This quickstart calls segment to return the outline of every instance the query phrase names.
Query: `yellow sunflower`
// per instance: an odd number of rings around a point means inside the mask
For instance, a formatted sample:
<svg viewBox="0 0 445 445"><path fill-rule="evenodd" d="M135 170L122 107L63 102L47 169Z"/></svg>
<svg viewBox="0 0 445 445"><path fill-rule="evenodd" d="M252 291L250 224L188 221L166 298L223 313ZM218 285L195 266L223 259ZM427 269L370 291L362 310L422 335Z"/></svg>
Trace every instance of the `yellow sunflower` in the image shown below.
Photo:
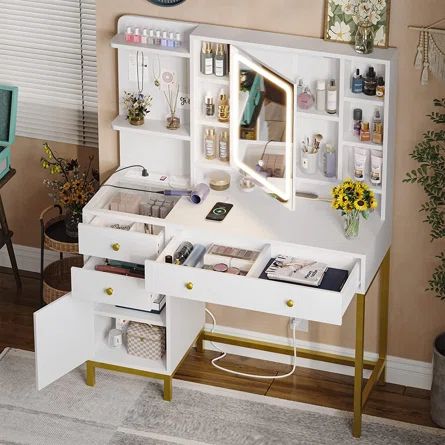
<svg viewBox="0 0 445 445"><path fill-rule="evenodd" d="M354 203L355 210L356 209L360 211L363 211L368 210L368 206L366 202L362 199L357 199Z"/></svg>
<svg viewBox="0 0 445 445"><path fill-rule="evenodd" d="M373 198L371 198L370 203L369 205L371 209L373 209L377 208L378 205L377 200L376 200Z"/></svg>

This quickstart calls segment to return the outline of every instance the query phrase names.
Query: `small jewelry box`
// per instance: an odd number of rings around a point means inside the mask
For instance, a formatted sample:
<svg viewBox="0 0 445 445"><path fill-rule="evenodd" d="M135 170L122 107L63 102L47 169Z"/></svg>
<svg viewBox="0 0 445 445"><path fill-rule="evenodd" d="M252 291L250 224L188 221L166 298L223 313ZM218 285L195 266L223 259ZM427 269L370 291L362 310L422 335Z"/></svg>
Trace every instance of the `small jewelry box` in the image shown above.
<svg viewBox="0 0 445 445"><path fill-rule="evenodd" d="M4 177L10 170L10 164L11 152L10 145L12 145L15 139L16 120L17 108L18 88L12 86L0 85L0 179Z"/></svg>
<svg viewBox="0 0 445 445"><path fill-rule="evenodd" d="M161 358L164 356L166 348L166 341L165 328L160 326L156 326L135 322L130 322L127 329L127 350L129 354L149 359L156 360Z"/></svg>

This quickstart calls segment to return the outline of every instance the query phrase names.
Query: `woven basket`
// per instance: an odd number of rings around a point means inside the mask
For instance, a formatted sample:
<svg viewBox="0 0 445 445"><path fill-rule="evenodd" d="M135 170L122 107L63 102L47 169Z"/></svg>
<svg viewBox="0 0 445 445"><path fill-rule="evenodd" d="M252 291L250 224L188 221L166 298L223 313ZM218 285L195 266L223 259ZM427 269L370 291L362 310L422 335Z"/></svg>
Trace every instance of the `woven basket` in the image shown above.
<svg viewBox="0 0 445 445"><path fill-rule="evenodd" d="M45 247L51 250L59 252L74 253L78 253L78 243L64 242L56 240L52 238L47 235L47 229L51 226L62 221L64 221L65 217L63 214L58 216L50 219L45 223L44 228L45 229L44 242Z"/></svg>
<svg viewBox="0 0 445 445"><path fill-rule="evenodd" d="M46 304L49 304L67 293L71 292L71 267L83 267L83 256L72 256L52 263L46 267L43 273L43 299Z"/></svg>

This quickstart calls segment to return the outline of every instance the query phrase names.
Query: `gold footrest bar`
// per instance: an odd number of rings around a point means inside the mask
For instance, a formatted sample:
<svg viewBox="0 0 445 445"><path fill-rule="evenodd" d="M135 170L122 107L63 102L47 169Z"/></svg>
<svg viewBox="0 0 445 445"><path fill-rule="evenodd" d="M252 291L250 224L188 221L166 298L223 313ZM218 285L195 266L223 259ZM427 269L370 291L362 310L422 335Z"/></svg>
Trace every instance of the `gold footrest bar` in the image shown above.
<svg viewBox="0 0 445 445"><path fill-rule="evenodd" d="M386 364L384 359L379 359L368 380L363 390L362 401L362 407L364 407L368 399L371 392L378 382L381 376L385 369Z"/></svg>
<svg viewBox="0 0 445 445"><path fill-rule="evenodd" d="M236 346L254 349L258 349L264 351L293 356L293 347L288 345L283 345L267 342L248 339L229 335L207 332L209 331L204 331L203 336L203 340L211 341ZM354 357L350 357L306 349L297 348L297 353L298 357L342 365L355 367L355 361ZM372 370L377 365L378 361L364 360L363 364L365 369Z"/></svg>

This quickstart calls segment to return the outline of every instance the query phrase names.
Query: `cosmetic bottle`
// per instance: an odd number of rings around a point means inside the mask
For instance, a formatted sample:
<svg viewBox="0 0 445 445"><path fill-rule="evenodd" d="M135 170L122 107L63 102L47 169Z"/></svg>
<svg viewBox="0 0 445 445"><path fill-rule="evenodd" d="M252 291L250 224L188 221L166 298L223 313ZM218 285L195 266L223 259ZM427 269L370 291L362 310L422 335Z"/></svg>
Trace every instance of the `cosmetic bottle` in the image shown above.
<svg viewBox="0 0 445 445"><path fill-rule="evenodd" d="M141 37L139 28L135 28L133 36L133 43L141 44Z"/></svg>
<svg viewBox="0 0 445 445"><path fill-rule="evenodd" d="M221 90L220 93L219 97L218 110L218 121L221 122L226 123L224 122L229 122L230 117L230 113L229 100L224 90Z"/></svg>
<svg viewBox="0 0 445 445"><path fill-rule="evenodd" d="M336 176L336 151L333 145L329 144L325 144L323 152L323 173L325 177L331 178Z"/></svg>
<svg viewBox="0 0 445 445"><path fill-rule="evenodd" d="M168 35L167 31L162 31L161 46L163 47L167 47L168 45Z"/></svg>
<svg viewBox="0 0 445 445"><path fill-rule="evenodd" d="M353 135L359 138L360 136L361 129L362 115L362 109L357 108L353 110Z"/></svg>
<svg viewBox="0 0 445 445"><path fill-rule="evenodd" d="M318 80L317 82L316 95L316 109L319 111L324 111L327 109L325 108L326 102L326 84L324 80Z"/></svg>
<svg viewBox="0 0 445 445"><path fill-rule="evenodd" d="M377 81L376 94L377 97L383 98L385 94L385 83L383 77L379 77Z"/></svg>
<svg viewBox="0 0 445 445"><path fill-rule="evenodd" d="M365 172L367 163L368 155L368 150L359 148L354 148L354 167L353 176L355 180L360 181L365 181Z"/></svg>
<svg viewBox="0 0 445 445"><path fill-rule="evenodd" d="M154 45L159 46L161 45L161 32L160 30L156 30L155 34Z"/></svg>
<svg viewBox="0 0 445 445"><path fill-rule="evenodd" d="M211 44L208 42L203 42L202 44L201 59L200 68L202 73L206 75L210 75L213 74L214 58L214 56Z"/></svg>
<svg viewBox="0 0 445 445"><path fill-rule="evenodd" d="M133 32L132 27L128 27L125 33L125 41L131 43L133 42Z"/></svg>
<svg viewBox="0 0 445 445"><path fill-rule="evenodd" d="M209 128L205 130L204 146L205 158L209 160L215 159L216 157L216 138L215 129L213 128Z"/></svg>
<svg viewBox="0 0 445 445"><path fill-rule="evenodd" d="M219 77L223 77L227 74L227 70L226 55L223 44L217 43L216 48L214 60L214 74Z"/></svg>
<svg viewBox="0 0 445 445"><path fill-rule="evenodd" d="M153 29L150 29L149 31L148 40L148 44L150 45L154 45L155 38L155 34Z"/></svg>
<svg viewBox="0 0 445 445"><path fill-rule="evenodd" d="M370 182L375 185L380 185L382 181L382 165L383 161L382 152L374 151L374 149L371 153L371 165Z"/></svg>
<svg viewBox="0 0 445 445"><path fill-rule="evenodd" d="M229 139L228 132L223 130L219 137L218 146L218 156L220 161L227 162L229 161Z"/></svg>
<svg viewBox="0 0 445 445"><path fill-rule="evenodd" d="M215 113L215 106L213 97L208 93L205 98L204 103L204 112L206 117L214 117Z"/></svg>
<svg viewBox="0 0 445 445"><path fill-rule="evenodd" d="M303 92L304 88L304 83L303 78L299 78L298 80L297 89L297 97Z"/></svg>
<svg viewBox="0 0 445 445"><path fill-rule="evenodd" d="M363 93L363 84L364 82L359 69L356 69L356 70L352 77L351 88L352 93L359 94L359 93Z"/></svg>
<svg viewBox="0 0 445 445"><path fill-rule="evenodd" d="M373 67L369 67L368 72L364 81L363 93L369 96L375 96L376 94L376 89L377 85L376 74Z"/></svg>
<svg viewBox="0 0 445 445"><path fill-rule="evenodd" d="M175 47L175 34L172 32L169 33L168 42L168 47L173 48Z"/></svg>
<svg viewBox="0 0 445 445"><path fill-rule="evenodd" d="M360 141L365 142L367 142L371 140L369 124L369 122L362 121L361 123L360 136Z"/></svg>
<svg viewBox="0 0 445 445"><path fill-rule="evenodd" d="M180 33L176 33L175 40L175 45L173 45L177 48L181 47L182 45L182 38Z"/></svg>
<svg viewBox="0 0 445 445"><path fill-rule="evenodd" d="M142 32L141 39L141 44L147 45L148 43L148 33L147 29L144 28Z"/></svg>
<svg viewBox="0 0 445 445"><path fill-rule="evenodd" d="M174 253L173 258L174 264L179 265L183 264L184 262L188 257L191 253L193 249L193 245L190 242L186 241L181 243Z"/></svg>
<svg viewBox="0 0 445 445"><path fill-rule="evenodd" d="M378 144L382 144L383 142L383 125L381 117L379 110L376 110L374 114L373 120L372 131L372 142Z"/></svg>
<svg viewBox="0 0 445 445"><path fill-rule="evenodd" d="M326 102L326 112L330 114L336 114L337 112L337 89L334 78L329 81L329 85L327 89Z"/></svg>
<svg viewBox="0 0 445 445"><path fill-rule="evenodd" d="M302 93L297 97L297 102L299 109L306 110L310 109L313 106L314 102L314 98L308 86L304 86Z"/></svg>

